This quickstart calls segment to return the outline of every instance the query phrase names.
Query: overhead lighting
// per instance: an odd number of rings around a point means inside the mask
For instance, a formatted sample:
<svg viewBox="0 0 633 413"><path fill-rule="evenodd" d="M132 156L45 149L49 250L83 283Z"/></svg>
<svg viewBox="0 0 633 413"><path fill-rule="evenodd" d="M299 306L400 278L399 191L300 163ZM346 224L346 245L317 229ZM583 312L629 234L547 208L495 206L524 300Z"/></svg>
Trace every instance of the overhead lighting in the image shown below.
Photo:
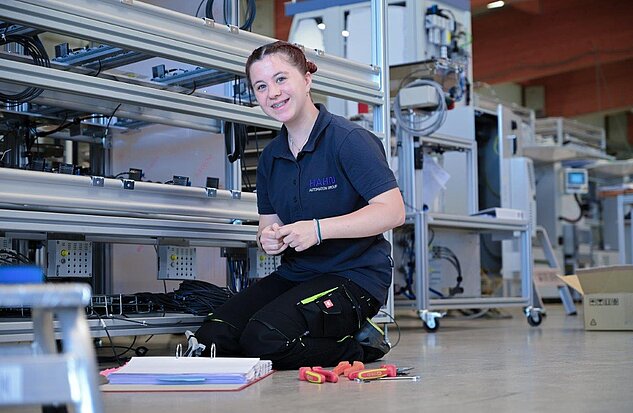
<svg viewBox="0 0 633 413"><path fill-rule="evenodd" d="M502 7L506 4L505 3L504 1L494 1L489 3L488 3L486 7L489 9L501 8Z"/></svg>
<svg viewBox="0 0 633 413"><path fill-rule="evenodd" d="M325 30L326 26L322 21L321 23L319 23L317 24L317 28L321 30Z"/></svg>
<svg viewBox="0 0 633 413"><path fill-rule="evenodd" d="M345 30L344 29L341 33L343 37L349 37L350 34L349 31Z"/></svg>

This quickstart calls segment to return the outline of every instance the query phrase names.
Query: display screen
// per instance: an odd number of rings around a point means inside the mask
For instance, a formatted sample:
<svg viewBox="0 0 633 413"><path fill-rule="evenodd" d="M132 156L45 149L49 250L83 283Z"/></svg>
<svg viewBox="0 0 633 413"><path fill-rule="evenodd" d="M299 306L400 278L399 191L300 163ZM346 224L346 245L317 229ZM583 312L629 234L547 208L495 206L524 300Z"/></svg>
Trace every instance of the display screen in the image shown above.
<svg viewBox="0 0 633 413"><path fill-rule="evenodd" d="M585 184L586 175L582 172L570 172L568 175L568 183L570 184L577 185L581 185Z"/></svg>

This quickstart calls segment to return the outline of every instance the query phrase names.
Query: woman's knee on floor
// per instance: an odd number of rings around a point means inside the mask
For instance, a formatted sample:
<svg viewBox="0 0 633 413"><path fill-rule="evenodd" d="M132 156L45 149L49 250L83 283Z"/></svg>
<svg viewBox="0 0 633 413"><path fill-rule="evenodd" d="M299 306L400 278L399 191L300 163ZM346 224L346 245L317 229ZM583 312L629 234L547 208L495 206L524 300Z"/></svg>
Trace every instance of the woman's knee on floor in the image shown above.
<svg viewBox="0 0 633 413"><path fill-rule="evenodd" d="M251 319L246 326L240 338L239 343L243 351L246 356L258 357L278 353L286 348L290 341L282 332L267 322L256 319Z"/></svg>
<svg viewBox="0 0 633 413"><path fill-rule="evenodd" d="M195 335L199 342L207 347L202 355L209 356L211 345L215 344L217 355L222 356L240 355L241 353L239 342L240 331L229 323L219 319L205 320L201 327L196 331Z"/></svg>

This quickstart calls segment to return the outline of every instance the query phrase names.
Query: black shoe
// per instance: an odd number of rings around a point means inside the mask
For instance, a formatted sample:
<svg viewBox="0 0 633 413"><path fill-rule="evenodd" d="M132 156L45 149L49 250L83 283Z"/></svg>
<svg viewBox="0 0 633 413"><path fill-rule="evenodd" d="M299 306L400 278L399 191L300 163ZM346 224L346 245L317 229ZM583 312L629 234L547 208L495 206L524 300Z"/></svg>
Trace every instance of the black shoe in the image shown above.
<svg viewBox="0 0 633 413"><path fill-rule="evenodd" d="M369 319L368 318L359 331L354 335L354 339L360 343L364 351L363 363L372 362L381 358L389 352L391 347L385 336L384 331Z"/></svg>

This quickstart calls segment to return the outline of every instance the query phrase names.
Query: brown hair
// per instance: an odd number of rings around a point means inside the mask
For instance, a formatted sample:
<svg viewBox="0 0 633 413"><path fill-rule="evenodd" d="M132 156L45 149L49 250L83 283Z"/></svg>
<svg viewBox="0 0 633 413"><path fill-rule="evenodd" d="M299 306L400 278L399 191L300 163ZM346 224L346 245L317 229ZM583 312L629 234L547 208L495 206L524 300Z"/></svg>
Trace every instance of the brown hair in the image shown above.
<svg viewBox="0 0 633 413"><path fill-rule="evenodd" d="M254 50L248 58L245 67L246 76L249 87L252 87L250 76L250 69L252 64L268 55L279 54L283 54L289 63L296 67L302 74L309 72L314 74L317 70L316 64L311 61L307 60L303 51L300 47L290 43L282 41L278 41L261 46Z"/></svg>

